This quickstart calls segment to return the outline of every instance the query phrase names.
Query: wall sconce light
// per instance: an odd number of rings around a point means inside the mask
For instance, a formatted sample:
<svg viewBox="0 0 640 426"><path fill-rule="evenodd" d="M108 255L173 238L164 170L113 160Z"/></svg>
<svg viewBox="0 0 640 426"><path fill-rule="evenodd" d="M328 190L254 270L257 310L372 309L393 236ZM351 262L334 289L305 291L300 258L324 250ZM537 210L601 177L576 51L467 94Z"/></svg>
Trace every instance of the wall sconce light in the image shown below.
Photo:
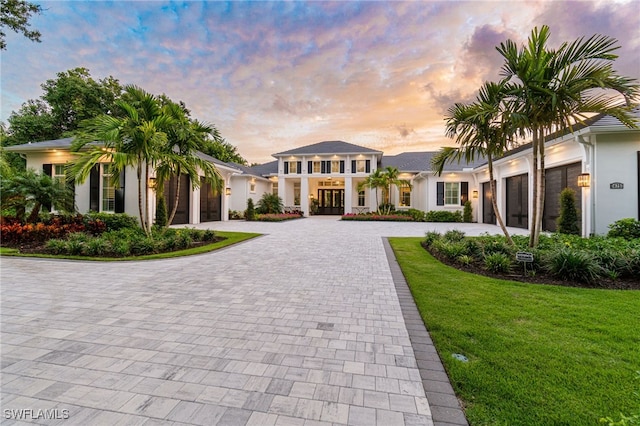
<svg viewBox="0 0 640 426"><path fill-rule="evenodd" d="M477 199L479 195L479 194L477 190L473 190L472 193L472 197L475 199Z"/></svg>
<svg viewBox="0 0 640 426"><path fill-rule="evenodd" d="M310 193L308 197L309 197L310 200L314 199L314 194Z"/></svg>
<svg viewBox="0 0 640 426"><path fill-rule="evenodd" d="M583 173L578 176L578 180L577 183L579 187L590 187L590 174L588 173Z"/></svg>
<svg viewBox="0 0 640 426"><path fill-rule="evenodd" d="M231 194L231 188L229 187L228 186L225 190L225 195L230 196Z"/></svg>
<svg viewBox="0 0 640 426"><path fill-rule="evenodd" d="M148 187L151 189L155 189L156 187L157 182L155 177L150 177L148 180Z"/></svg>

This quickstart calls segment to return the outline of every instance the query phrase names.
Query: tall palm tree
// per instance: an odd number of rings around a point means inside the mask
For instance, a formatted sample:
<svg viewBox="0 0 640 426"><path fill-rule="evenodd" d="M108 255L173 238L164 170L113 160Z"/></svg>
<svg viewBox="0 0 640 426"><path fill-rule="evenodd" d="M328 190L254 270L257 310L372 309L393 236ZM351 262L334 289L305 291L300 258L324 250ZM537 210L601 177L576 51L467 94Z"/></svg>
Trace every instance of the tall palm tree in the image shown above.
<svg viewBox="0 0 640 426"><path fill-rule="evenodd" d="M493 160L502 156L507 149L511 140L511 131L508 116L502 108L505 95L504 84L487 82L480 88L476 101L470 104L463 104L457 103L449 109L446 118L446 133L448 137L453 138L461 146L444 148L432 159L432 167L437 175L441 175L446 164L452 161L460 162L463 158L468 162L474 161L476 157L483 157L487 159L491 192L491 200L496 219L504 234L509 244L514 245L513 241L507 230L497 205L496 184L494 177Z"/></svg>
<svg viewBox="0 0 640 426"><path fill-rule="evenodd" d="M125 87L123 99L116 102L116 106L121 110L119 116L102 115L83 123L81 127L83 132L73 141L72 151L79 152L78 157L73 162L71 170L79 184L87 180L93 167L102 162L111 162L112 182L117 185L120 173L128 167L135 167L138 184L138 204L140 223L146 234L151 235L149 212L148 181L151 167L155 166L162 158L162 154L166 152L167 137L166 130L172 123L172 118L164 113L157 98L136 86L129 85Z"/></svg>
<svg viewBox="0 0 640 426"><path fill-rule="evenodd" d="M601 35L594 35L588 38L579 38L570 43L563 43L556 51L547 47L550 31L548 26L543 26L539 29L534 28L526 45L518 49L517 44L509 39L496 48L505 60L501 73L506 80L510 97L507 101L511 114L511 118L523 134L527 133L532 136L534 197L531 227L530 246L537 246L542 225L545 191L545 163L544 140L552 131L568 128L571 132L573 123L584 121L588 113L601 113L614 116L629 127L638 127L631 114L632 102L637 99L640 89L637 80L621 76L611 67L617 55L612 52L620 48L616 39ZM621 104L621 94L626 102Z"/></svg>
<svg viewBox="0 0 640 426"><path fill-rule="evenodd" d="M386 183L383 171L380 169L376 169L363 181L359 182L357 187L358 191L362 191L364 188L375 189L376 207L376 212L379 212L378 189L384 188L386 187Z"/></svg>
<svg viewBox="0 0 640 426"><path fill-rule="evenodd" d="M193 189L200 187L200 173L204 175L205 180L209 182L216 192L221 191L224 183L223 179L212 163L203 159L196 154L203 149L208 137L219 138L218 130L212 125L189 119L188 114L184 107L169 101L163 108L166 114L173 119L173 124L167 131L168 142L165 146L166 151L156 168L156 192L162 194L164 190L164 184L172 176L176 176L176 192L173 202L173 207L166 224L171 224L176 214L180 195L180 178L185 173L189 178Z"/></svg>

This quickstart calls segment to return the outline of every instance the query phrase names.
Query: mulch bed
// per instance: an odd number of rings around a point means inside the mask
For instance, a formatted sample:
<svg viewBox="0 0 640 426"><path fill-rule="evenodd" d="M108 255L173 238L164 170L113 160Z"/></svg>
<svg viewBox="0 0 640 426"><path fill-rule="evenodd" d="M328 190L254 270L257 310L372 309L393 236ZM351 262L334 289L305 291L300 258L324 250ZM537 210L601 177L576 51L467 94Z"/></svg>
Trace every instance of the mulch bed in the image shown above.
<svg viewBox="0 0 640 426"><path fill-rule="evenodd" d="M554 277L541 271L536 271L535 275L531 275L523 276L523 268L519 269L519 274L515 271L510 274L495 274L475 264L467 265L463 265L452 261L444 257L437 253L432 252L422 245L424 249L441 262L447 265L462 271L498 279L514 281L532 284L547 285L555 285L571 287L598 289L625 290L640 290L640 281L628 278L624 279L620 278L615 280L607 279L601 279L598 283L592 284L571 281L561 280Z"/></svg>

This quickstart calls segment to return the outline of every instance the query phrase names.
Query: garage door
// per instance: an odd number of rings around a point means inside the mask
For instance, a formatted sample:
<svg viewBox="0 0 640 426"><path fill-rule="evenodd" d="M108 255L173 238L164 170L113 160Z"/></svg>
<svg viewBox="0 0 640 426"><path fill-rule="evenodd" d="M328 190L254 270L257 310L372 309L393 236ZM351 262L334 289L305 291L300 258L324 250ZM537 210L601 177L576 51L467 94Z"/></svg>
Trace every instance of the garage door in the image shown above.
<svg viewBox="0 0 640 426"><path fill-rule="evenodd" d="M210 184L203 178L201 178L200 195L200 222L221 221L221 194L219 193L215 195Z"/></svg>
<svg viewBox="0 0 640 426"><path fill-rule="evenodd" d="M517 175L506 179L506 226L515 227L527 229L528 227L528 174Z"/></svg>
<svg viewBox="0 0 640 426"><path fill-rule="evenodd" d="M178 206L173 220L171 223L172 225L179 224L189 224L189 202L191 189L190 186L190 178L186 175L182 175L179 182L180 188ZM170 215L172 211L175 199L177 188L177 177L173 176L165 186L164 194L167 205L168 215Z"/></svg>
<svg viewBox="0 0 640 426"><path fill-rule="evenodd" d="M569 165L547 169L545 183L546 183L544 213L542 226L543 230L553 232L557 229L556 221L559 216L560 210L560 194L563 189L568 187L574 190L576 195L576 205L579 209L582 204L582 193L581 188L577 186L578 177L581 173L582 167L580 162ZM578 218L578 226L582 230L581 217L579 213Z"/></svg>

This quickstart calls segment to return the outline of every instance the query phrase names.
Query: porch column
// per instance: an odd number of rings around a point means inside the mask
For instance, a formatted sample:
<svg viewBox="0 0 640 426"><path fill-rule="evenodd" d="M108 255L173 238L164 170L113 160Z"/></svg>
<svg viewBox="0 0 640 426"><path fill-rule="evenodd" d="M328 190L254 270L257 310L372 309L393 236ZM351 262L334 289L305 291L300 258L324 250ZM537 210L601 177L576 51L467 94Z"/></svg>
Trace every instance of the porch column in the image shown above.
<svg viewBox="0 0 640 426"><path fill-rule="evenodd" d="M309 217L309 205L310 201L308 197L309 191L309 184L308 177L301 177L300 196L300 204L304 217Z"/></svg>
<svg viewBox="0 0 640 426"><path fill-rule="evenodd" d="M282 201L284 206L288 205L286 198L286 184L287 184L286 180L283 176L279 176L278 179L278 196Z"/></svg>
<svg viewBox="0 0 640 426"><path fill-rule="evenodd" d="M344 214L349 214L353 212L352 204L353 202L353 198L352 194L353 190L352 184L353 185L351 176L347 176L345 179L345 191L344 210Z"/></svg>

